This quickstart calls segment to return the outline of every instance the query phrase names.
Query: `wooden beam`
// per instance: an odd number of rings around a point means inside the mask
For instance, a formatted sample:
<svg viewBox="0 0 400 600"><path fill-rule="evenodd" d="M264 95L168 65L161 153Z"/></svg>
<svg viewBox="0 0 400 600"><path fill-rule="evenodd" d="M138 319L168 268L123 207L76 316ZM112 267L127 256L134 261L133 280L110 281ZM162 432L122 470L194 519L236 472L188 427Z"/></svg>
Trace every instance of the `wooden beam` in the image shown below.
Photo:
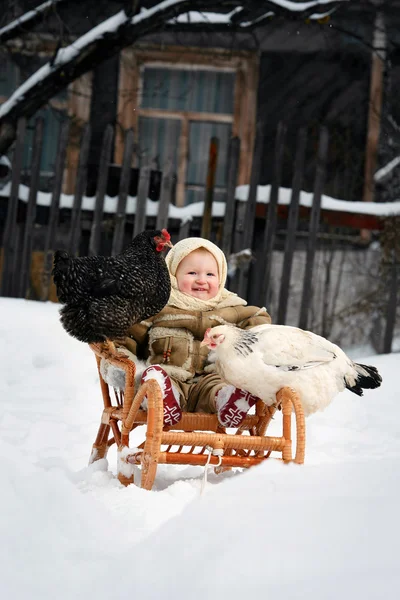
<svg viewBox="0 0 400 600"><path fill-rule="evenodd" d="M139 108L138 111L139 116L158 118L182 120L187 119L190 121L202 121L222 123L232 123L234 119L232 114L214 113L187 111L179 111L159 109L147 109Z"/></svg>
<svg viewBox="0 0 400 600"><path fill-rule="evenodd" d="M376 14L373 39L373 50L371 62L371 67L370 88L367 133L367 143L366 150L363 200L367 202L373 201L374 197L374 174L376 170L378 149L379 144L383 89L383 79L386 54L386 37L384 17L382 11L378 10ZM370 237L370 233L365 230L360 231L361 238L365 241L369 241Z"/></svg>

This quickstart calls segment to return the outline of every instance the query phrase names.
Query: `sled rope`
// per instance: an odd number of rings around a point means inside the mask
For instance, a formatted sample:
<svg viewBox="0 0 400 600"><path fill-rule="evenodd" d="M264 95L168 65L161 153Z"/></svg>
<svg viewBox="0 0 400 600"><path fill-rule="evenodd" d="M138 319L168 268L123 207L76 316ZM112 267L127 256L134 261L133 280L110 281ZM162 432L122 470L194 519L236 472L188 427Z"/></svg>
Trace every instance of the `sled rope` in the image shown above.
<svg viewBox="0 0 400 600"><path fill-rule="evenodd" d="M208 457L205 465L204 472L203 480L202 481L200 495L203 495L207 484L208 469L210 465L210 461L212 456L218 456L218 463L216 466L220 466L222 462L223 450L222 448L213 448L207 445L206 448L208 452Z"/></svg>

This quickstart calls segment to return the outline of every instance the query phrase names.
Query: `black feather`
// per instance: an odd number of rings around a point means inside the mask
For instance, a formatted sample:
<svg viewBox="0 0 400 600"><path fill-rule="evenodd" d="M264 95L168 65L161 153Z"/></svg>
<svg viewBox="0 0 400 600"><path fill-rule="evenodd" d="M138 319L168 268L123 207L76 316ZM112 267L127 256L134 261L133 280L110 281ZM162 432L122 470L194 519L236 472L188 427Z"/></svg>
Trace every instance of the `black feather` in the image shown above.
<svg viewBox="0 0 400 600"><path fill-rule="evenodd" d="M155 238L163 237L161 231L147 231L136 236L126 250L116 257L95 256L87 257L73 257L64 251L56 251L54 255L53 277L56 287L58 299L64 305L60 312L62 325L69 334L83 342L92 343L122 338L126 336L129 329L132 325L152 316L161 311L168 301L171 287L169 274L163 255L157 248L158 242Z"/></svg>
<svg viewBox="0 0 400 600"><path fill-rule="evenodd" d="M355 363L355 367L357 372L357 377L355 385L350 386L346 380L345 381L346 388L352 392L360 396L363 396L363 389L373 389L377 388L381 385L382 379L377 369L373 366Z"/></svg>

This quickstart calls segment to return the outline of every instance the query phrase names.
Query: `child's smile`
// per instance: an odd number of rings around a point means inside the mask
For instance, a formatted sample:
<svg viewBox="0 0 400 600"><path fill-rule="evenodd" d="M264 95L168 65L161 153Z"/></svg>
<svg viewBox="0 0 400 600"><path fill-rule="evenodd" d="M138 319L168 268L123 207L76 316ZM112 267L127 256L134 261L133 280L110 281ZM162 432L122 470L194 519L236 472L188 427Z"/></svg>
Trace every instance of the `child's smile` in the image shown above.
<svg viewBox="0 0 400 600"><path fill-rule="evenodd" d="M180 291L203 300L211 299L217 295L219 288L219 279L217 262L211 253L206 250L200 249L192 252L181 261L178 267L176 274L178 285Z"/></svg>

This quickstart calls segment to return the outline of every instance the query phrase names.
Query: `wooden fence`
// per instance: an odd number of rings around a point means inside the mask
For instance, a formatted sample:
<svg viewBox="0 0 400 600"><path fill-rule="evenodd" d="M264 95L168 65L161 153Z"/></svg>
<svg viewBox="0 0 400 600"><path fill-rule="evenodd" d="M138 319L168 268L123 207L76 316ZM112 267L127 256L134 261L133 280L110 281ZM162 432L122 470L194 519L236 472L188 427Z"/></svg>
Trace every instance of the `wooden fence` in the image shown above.
<svg viewBox="0 0 400 600"><path fill-rule="evenodd" d="M87 182L88 160L91 131L87 125L82 136L73 204L60 232L60 201L70 122L64 122L61 128L56 159L53 189L46 224L37 224L37 202L43 134L43 119L37 118L35 125L28 198L24 218L18 216L20 203L19 194L26 123L25 118L19 121L12 165L11 191L7 203L7 211L2 238L2 262L0 295L15 297L32 297L30 290L34 254L40 253L40 289L35 294L43 301L56 298L51 281L52 256L55 249L62 248L77 256L82 248L82 235L88 236L87 255L106 253L102 239L106 228L111 238L108 253L114 255L120 252L129 239L144 229L169 227L175 241L191 235L200 235L211 239L221 247L227 256L247 248L257 249L258 255L256 263L248 262L229 280L230 288L257 305L268 305L271 291L271 263L276 241L278 220L285 212L286 228L282 274L280 283L278 313L274 321L284 324L286 320L294 253L298 239L299 217L304 211L308 220L306 258L298 326L307 329L311 301L314 264L322 218L329 221L329 215L321 215L321 201L327 162L329 135L325 126L320 131L312 208L306 212L300 203L308 131L304 128L298 131L290 205L286 208L278 205L282 171L284 142L286 129L283 123L279 124L276 137L274 174L268 205L257 204L257 189L263 164L263 126L260 122L257 128L251 177L247 202L235 201L236 181L240 151L240 139L232 138L229 149L229 167L225 211L223 218L212 218L213 189L218 147L217 140L211 139L203 218L180 222L169 218L169 208L172 201L173 181L172 162L164 165L156 218L146 215L146 204L149 190L150 168L147 164L140 169L135 215L128 215L126 210L130 183L132 158L134 146L132 130L126 133L116 212L105 217L104 207L114 132L110 124L105 131L101 151L94 208L89 214L82 207ZM390 292L387 310L384 351L390 351L396 322L398 263L396 257L389 286ZM384 226L378 218L352 216L349 226L379 230ZM37 228L41 230L41 246L34 245Z"/></svg>

